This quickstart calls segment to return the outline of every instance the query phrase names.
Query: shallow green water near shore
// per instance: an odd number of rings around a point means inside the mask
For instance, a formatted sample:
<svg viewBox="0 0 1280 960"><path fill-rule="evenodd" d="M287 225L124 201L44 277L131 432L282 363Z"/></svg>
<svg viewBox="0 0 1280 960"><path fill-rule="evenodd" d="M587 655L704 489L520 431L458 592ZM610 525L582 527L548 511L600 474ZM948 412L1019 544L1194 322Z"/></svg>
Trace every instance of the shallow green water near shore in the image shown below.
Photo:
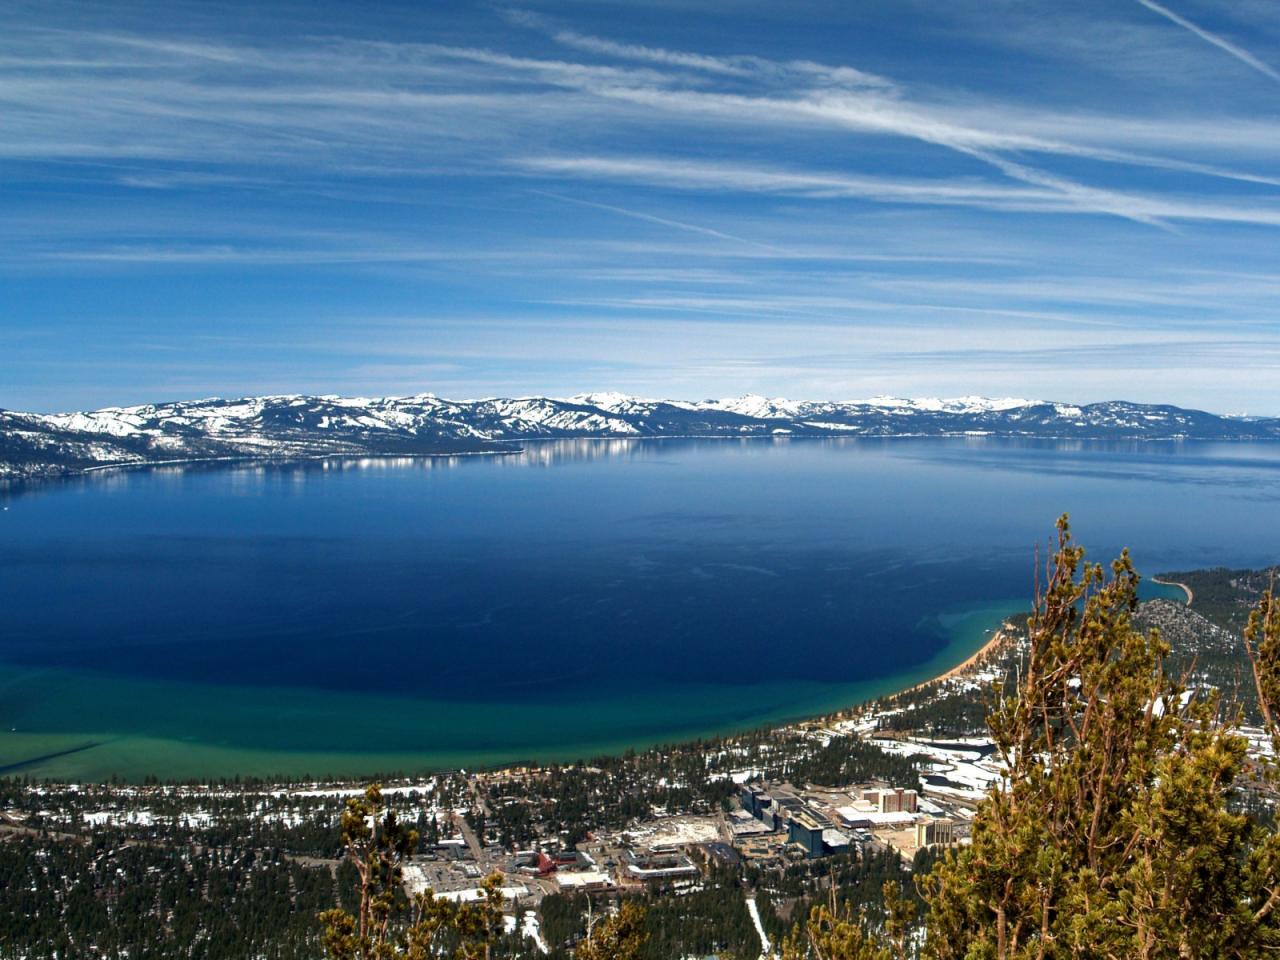
<svg viewBox="0 0 1280 960"><path fill-rule="evenodd" d="M628 749L695 739L831 712L930 679L968 658L989 639L992 627L1026 605L1012 602L956 609L936 618L946 644L928 661L898 675L854 684L764 683L732 688L707 684L674 685L659 695L611 695L570 704L476 704L339 693L319 697L308 689L220 686L120 679L73 671L0 667L1 696L45 705L27 711L25 721L43 732L0 732L0 771L65 780L140 779L153 773L171 779L416 772L428 769L487 766L526 760L570 761ZM407 744L406 732L427 742L446 739L458 745L452 750L368 749L367 744ZM61 712L67 703L77 704L72 714ZM331 745L331 749L314 750L317 741ZM597 730L611 731L608 738L593 736Z"/></svg>

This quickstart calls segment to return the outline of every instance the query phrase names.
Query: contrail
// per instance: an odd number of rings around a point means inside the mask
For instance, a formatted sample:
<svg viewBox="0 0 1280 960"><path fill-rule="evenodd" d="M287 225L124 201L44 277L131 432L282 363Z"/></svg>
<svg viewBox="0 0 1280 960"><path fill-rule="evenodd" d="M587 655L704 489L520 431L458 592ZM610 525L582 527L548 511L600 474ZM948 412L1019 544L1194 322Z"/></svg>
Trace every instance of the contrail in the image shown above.
<svg viewBox="0 0 1280 960"><path fill-rule="evenodd" d="M612 205L577 198L542 190L530 190L535 194L549 197L558 200L615 213L623 216L692 232L715 238L753 246L776 253L779 249L771 245L690 223L661 217L646 213Z"/></svg>
<svg viewBox="0 0 1280 960"><path fill-rule="evenodd" d="M1202 39L1218 47L1255 70L1280 83L1280 72L1263 62L1247 51L1219 36L1204 29L1192 22L1152 0L1135 0L1141 5L1195 34Z"/></svg>

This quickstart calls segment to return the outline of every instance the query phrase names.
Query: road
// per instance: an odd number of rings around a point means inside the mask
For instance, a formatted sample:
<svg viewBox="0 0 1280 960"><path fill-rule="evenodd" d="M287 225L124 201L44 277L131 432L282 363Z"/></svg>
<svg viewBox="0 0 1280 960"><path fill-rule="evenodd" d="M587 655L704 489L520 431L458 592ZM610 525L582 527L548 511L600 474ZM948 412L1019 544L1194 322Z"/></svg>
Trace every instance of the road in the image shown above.
<svg viewBox="0 0 1280 960"><path fill-rule="evenodd" d="M477 864L483 864L483 846L464 817L456 817L455 819L460 830L473 858Z"/></svg>

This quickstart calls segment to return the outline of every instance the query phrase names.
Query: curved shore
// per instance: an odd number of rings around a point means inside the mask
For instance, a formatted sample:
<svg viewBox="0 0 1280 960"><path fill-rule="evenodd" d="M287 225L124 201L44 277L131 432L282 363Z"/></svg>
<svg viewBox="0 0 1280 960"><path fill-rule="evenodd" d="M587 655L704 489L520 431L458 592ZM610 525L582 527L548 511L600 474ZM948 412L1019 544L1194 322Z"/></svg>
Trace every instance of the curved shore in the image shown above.
<svg viewBox="0 0 1280 960"><path fill-rule="evenodd" d="M992 632L988 640L976 651L969 657L959 664L939 675L906 688L891 695L890 699L936 684L952 679L965 673L985 659L1009 638L1007 621Z"/></svg>
<svg viewBox="0 0 1280 960"><path fill-rule="evenodd" d="M566 740L563 746L549 750L528 742L513 748L443 752L431 756L404 749L367 754L337 746L321 752L276 751L224 744L202 744L170 738L106 732L15 730L0 733L0 767L8 767L9 776L19 772L71 782L79 779L105 780L114 775L137 781L150 774L174 781L231 775L258 776L268 779L312 778L343 779L411 772L504 767L527 762L570 763L585 757L712 739L731 738L759 728L782 729L800 724L833 722L880 699L888 699L970 672L1015 633L1008 628L1008 608L984 619L987 625L966 634L978 647L957 644L960 661L941 659L930 668L938 672L912 683L910 678L869 684L857 694L797 715L792 697L812 692L772 690L774 716L757 723L743 723L708 731L704 722L696 717L673 736L628 736L611 741ZM217 711L238 715L243 693L239 688L212 690L195 686L182 689L182 705L170 703L164 711ZM34 682L45 692L54 678L71 685L67 698L90 702L98 681L91 677L22 671L10 679L13 683ZM390 719L395 727L427 726L458 709L456 705L440 703L435 713L395 709ZM285 715L300 715L316 721L314 704L294 690L281 689L275 693ZM324 707L354 713L369 707L357 695L333 693ZM138 682L125 701L150 704L153 690L146 682ZM579 730L582 710L572 706L560 719L566 730ZM675 704L704 699L717 691L680 691ZM516 759L519 750L527 753L527 759Z"/></svg>
<svg viewBox="0 0 1280 960"><path fill-rule="evenodd" d="M990 637L980 648L964 661L948 670L932 678L907 687L891 695L890 699L960 676L974 667L997 649L1009 636L1010 624L1006 621L993 631ZM1183 582L1151 577L1151 582L1162 585L1178 587L1185 593L1187 607L1191 606L1194 599L1194 593L1190 586Z"/></svg>
<svg viewBox="0 0 1280 960"><path fill-rule="evenodd" d="M1151 577L1151 582L1162 585L1169 586L1175 586L1181 589L1185 593L1186 599L1186 604L1188 607L1192 605L1194 598L1194 594L1191 588L1186 584L1181 582L1161 579L1157 577Z"/></svg>

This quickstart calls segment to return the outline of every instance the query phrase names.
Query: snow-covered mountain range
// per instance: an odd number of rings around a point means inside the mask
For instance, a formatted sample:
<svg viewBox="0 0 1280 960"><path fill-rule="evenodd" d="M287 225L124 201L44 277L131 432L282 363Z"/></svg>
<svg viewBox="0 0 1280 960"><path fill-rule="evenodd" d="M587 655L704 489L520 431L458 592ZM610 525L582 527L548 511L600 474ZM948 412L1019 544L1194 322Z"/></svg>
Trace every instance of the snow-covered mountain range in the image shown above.
<svg viewBox="0 0 1280 960"><path fill-rule="evenodd" d="M0 478L15 479L73 474L100 467L197 460L416 455L493 451L523 440L587 437L765 437L862 436L875 437L985 435L1001 437L1102 439L1280 439L1280 420L1222 416L1165 405L1146 405L1117 401L1080 405L1010 398L902 399L883 396L861 401L798 401L757 396L695 402L648 399L610 392L559 398L536 397L453 401L426 394L395 398L345 398L334 396L269 396L231 400L211 399L47 415L0 411Z"/></svg>

